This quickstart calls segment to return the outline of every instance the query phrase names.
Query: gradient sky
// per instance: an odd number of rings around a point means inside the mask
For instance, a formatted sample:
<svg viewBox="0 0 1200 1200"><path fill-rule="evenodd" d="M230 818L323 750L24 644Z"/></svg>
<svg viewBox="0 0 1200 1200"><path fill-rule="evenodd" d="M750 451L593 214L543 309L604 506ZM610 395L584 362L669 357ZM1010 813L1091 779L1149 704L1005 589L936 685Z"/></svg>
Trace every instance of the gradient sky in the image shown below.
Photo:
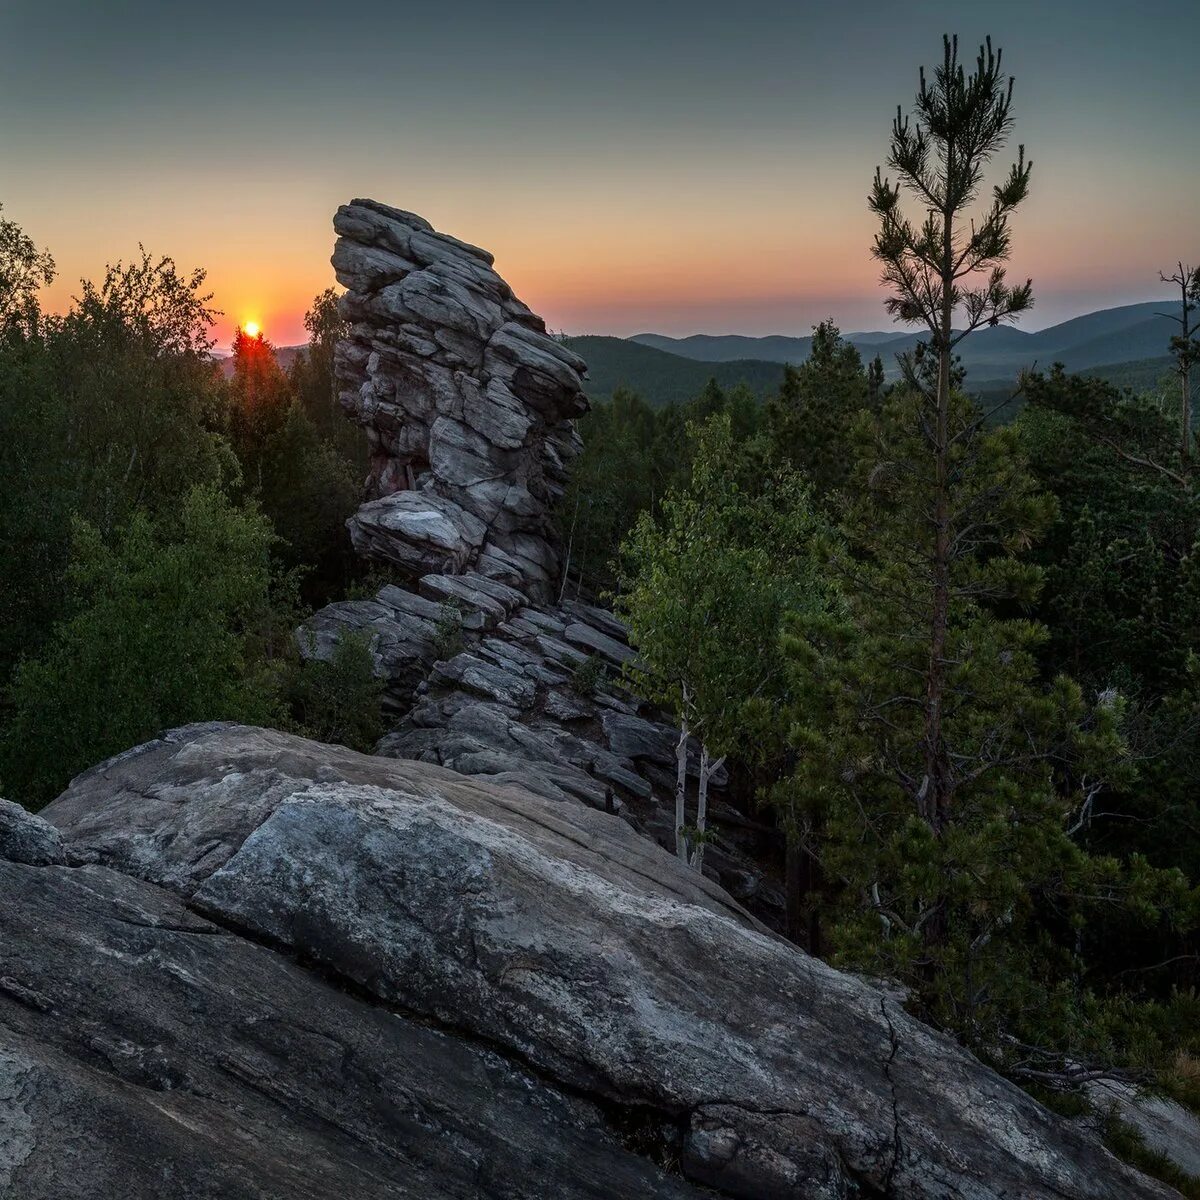
<svg viewBox="0 0 1200 1200"><path fill-rule="evenodd" d="M225 340L234 324L254 319L278 345L303 341L302 314L313 294L332 283L330 217L339 202L366 195L419 212L441 229L493 250L502 273L551 326L575 332L800 333L828 313L846 329L888 328L869 248L874 225L864 202L897 103L910 104L920 64L937 60L942 32L958 32L968 52L989 32L1016 78L1016 135L1034 161L1033 196L1015 218L1013 274L1034 276L1037 305L1024 327L1035 328L1096 308L1159 297L1156 271L1181 257L1200 258L1200 96L1195 67L1200 5L1075 0L994 4L753 2L430 3L366 0L321 5L130 0L0 0L0 203L57 260L61 273L48 301L58 308L107 262L147 249L208 270Z"/></svg>

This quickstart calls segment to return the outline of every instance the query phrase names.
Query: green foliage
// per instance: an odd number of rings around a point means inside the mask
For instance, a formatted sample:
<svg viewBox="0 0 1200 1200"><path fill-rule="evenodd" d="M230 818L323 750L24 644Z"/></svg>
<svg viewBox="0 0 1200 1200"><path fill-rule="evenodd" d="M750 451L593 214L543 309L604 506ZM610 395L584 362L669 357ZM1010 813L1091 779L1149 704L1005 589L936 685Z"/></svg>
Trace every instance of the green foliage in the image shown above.
<svg viewBox="0 0 1200 1200"><path fill-rule="evenodd" d="M559 522L568 548L567 576L575 578L579 587L604 588L611 586L610 563L622 538L642 511L653 507L657 488L662 486L654 456L656 416L636 395L619 389L609 404L596 405L580 425L585 448L573 465L571 479L559 509Z"/></svg>
<svg viewBox="0 0 1200 1200"><path fill-rule="evenodd" d="M382 711L383 681L375 674L370 635L366 633L350 633L339 636L328 659L309 656L303 661L291 666L285 686L285 696L298 731L319 741L339 744L370 753L383 731Z"/></svg>
<svg viewBox="0 0 1200 1200"><path fill-rule="evenodd" d="M276 426L265 431L261 442L246 458L247 475L254 480L253 493L282 540L281 558L287 565L305 568L319 586L316 599L343 583L354 564L345 519L356 508L361 489L351 464L331 443L322 438L316 426L297 401L286 402Z"/></svg>
<svg viewBox="0 0 1200 1200"><path fill-rule="evenodd" d="M35 287L52 276L53 262L8 221L0 226L0 475L0 712L6 732L0 764L4 785L34 803L46 800L74 772L175 722L221 715L268 721L281 715L266 662L281 627L295 618L292 581L303 576L309 599L325 599L351 573L344 519L355 505L359 467L321 435L310 409L330 420L333 348L340 329L332 292L319 297L310 316L310 370L296 383L283 376L267 343L238 334L233 380L227 385L211 359L213 313L201 270L182 274L171 259L141 253L132 262L109 267L100 283L85 282L66 316L46 316L37 311Z"/></svg>
<svg viewBox="0 0 1200 1200"><path fill-rule="evenodd" d="M1055 634L1049 651L1059 665L1096 686L1136 680L1136 691L1158 690L1183 683L1189 655L1197 649L1197 586L1191 557L1196 528L1196 502L1180 480L1147 464L1160 463L1169 470L1177 466L1174 419L1155 402L1121 391L1103 382L1064 374L1058 367L1049 376L1031 375L1026 384L1028 404L1017 425L1036 475L1057 493L1059 514L1037 554L1047 570L1047 595L1042 609Z"/></svg>
<svg viewBox="0 0 1200 1200"><path fill-rule="evenodd" d="M858 351L844 339L831 319L814 326L812 350L807 362L798 367L787 365L779 393L768 400L766 407L766 435L772 451L810 478L819 497L843 485L850 467L850 431L860 411L868 406L873 395L880 396L882 387L882 366L876 358L871 379L865 374Z"/></svg>
<svg viewBox="0 0 1200 1200"><path fill-rule="evenodd" d="M992 188L992 202L978 218L967 223L964 216L979 194L989 162L1005 144L1012 127L1012 79L1004 81L1000 51L993 52L990 37L980 49L973 73L958 61L958 37L945 36L943 59L928 83L923 68L912 121L898 109L893 126L888 165L898 175L895 185L877 168L869 204L881 223L872 249L892 293L883 303L897 321L922 324L931 334L930 349L941 359L941 398L946 401L946 367L953 348L974 330L1010 319L1032 305L1032 282L1009 287L1002 264L1008 258L1011 244L1010 217L1027 196L1031 170L1022 145L1006 177ZM915 226L899 208L902 188L915 195L926 216ZM965 311L965 328L952 331L951 318L957 308ZM984 278L972 288L971 276Z"/></svg>
<svg viewBox="0 0 1200 1200"><path fill-rule="evenodd" d="M339 401L334 362L337 342L347 332L347 323L340 314L336 291L330 288L317 295L303 320L310 339L304 353L297 355L289 371L289 384L291 392L324 439L352 464L358 477L366 476L366 438L361 428L347 419Z"/></svg>
<svg viewBox="0 0 1200 1200"><path fill-rule="evenodd" d="M461 611L451 602L441 604L438 618L435 624L433 647L435 659L439 661L447 661L463 650L463 620Z"/></svg>
<svg viewBox="0 0 1200 1200"><path fill-rule="evenodd" d="M0 748L0 777L7 792L31 806L47 802L79 771L114 753L149 739L165 727L201 720L226 719L269 725L281 715L265 654L272 628L271 530L265 519L254 511L234 508L212 487L196 487L184 497L177 510L153 519L139 511L108 544L97 527L78 517L74 526L67 612L40 653L21 662L9 689L12 711Z"/></svg>
<svg viewBox="0 0 1200 1200"><path fill-rule="evenodd" d="M206 356L212 315L202 292L203 272L181 277L170 259L154 260L144 253L130 265L110 267L100 287L85 282L80 299L65 317L41 317L33 334L12 330L0 343L0 472L5 480L0 502L0 678L7 676L19 654L36 652L59 613L73 517L82 517L107 540L140 509L154 516L171 509L195 485L217 486L237 474L237 465L218 431L223 409L220 381Z"/></svg>
<svg viewBox="0 0 1200 1200"><path fill-rule="evenodd" d="M1122 735L1125 703L1114 694L1087 704L1080 688L1064 677L1043 685L1038 667L1047 632L1019 613L1038 594L1041 572L1018 555L1054 516L1054 505L1030 477L1014 429L985 430L967 400L956 395L950 413L948 611L941 727L942 751L950 768L942 803L932 806L925 745L928 633L936 601L928 579L935 528L929 517L937 485L926 470L928 397L898 392L877 418L862 421L859 453L837 540L829 546L828 571L840 590L841 610L793 618L784 651L794 667L796 773L773 792L796 836L820 863L830 887L822 902L834 955L841 962L904 982L923 1012L993 1056L1016 1063L1015 1044L1049 1045L1081 1055L1109 1050L1096 1009L1110 992L1089 953L1115 931L1189 920L1196 903L1181 875L1088 852L1075 839L1099 787L1128 786L1134 774Z"/></svg>
<svg viewBox="0 0 1200 1200"><path fill-rule="evenodd" d="M615 337L580 336L564 338L564 344L582 357L588 364L587 391L594 403L606 403L621 390L636 391L653 410L671 405L682 406L699 393L710 378L726 391L742 385L759 400L777 388L782 374L781 363L755 359L721 362L698 361L633 341Z"/></svg>
<svg viewBox="0 0 1200 1200"><path fill-rule="evenodd" d="M573 671L570 683L572 690L582 697L589 698L595 695L601 688L607 677L607 668L602 658L595 653L586 657Z"/></svg>
<svg viewBox="0 0 1200 1200"><path fill-rule="evenodd" d="M41 250L15 222L0 217L0 337L36 330L39 314L36 298L39 287L51 284L56 274L55 261L48 252Z"/></svg>
<svg viewBox="0 0 1200 1200"><path fill-rule="evenodd" d="M716 755L732 750L738 742L747 706L777 700L785 684L777 646L782 613L818 604L820 593L809 550L818 525L810 507L807 489L795 472L783 470L754 493L739 483L738 448L728 414L720 414L698 429L690 482L667 493L658 519L644 511L622 548L622 569L615 607L627 622L638 657L631 669L637 691L687 720Z"/></svg>
<svg viewBox="0 0 1200 1200"><path fill-rule="evenodd" d="M584 451L573 465L571 480L557 515L568 548L567 581L577 592L601 593L616 586L615 560L619 546L642 512L655 513L668 489L690 478L695 429L713 415L727 414L734 441L748 441L756 435L762 414L754 394L742 386L726 392L712 379L685 405L651 409L636 394L619 388L609 403L595 405L581 424ZM753 466L748 458L741 458L739 469L747 473Z"/></svg>
<svg viewBox="0 0 1200 1200"><path fill-rule="evenodd" d="M279 557L287 567L302 569L305 598L318 604L343 590L356 565L343 522L356 506L360 491L361 466L327 435L331 417L329 395L318 401L313 390L332 387L332 344L341 326L328 330L330 305L336 318L336 302L331 291L321 295L307 319L316 339L288 376L280 369L271 345L261 334L251 337L238 330L234 344L234 372L231 384L230 434L242 468L244 491L256 499L280 536Z"/></svg>
<svg viewBox="0 0 1200 1200"><path fill-rule="evenodd" d="M1117 692L1128 705L1124 733L1137 778L1116 780L1096 792L1079 840L1095 853L1141 857L1159 867L1176 867L1192 880L1200 879L1200 759L1196 754L1200 719L1200 682L1197 659L1200 619L1196 548L1196 500L1179 456L1174 413L1155 398L1140 397L1058 371L1028 380L1029 403L1017 425L1034 471L1058 495L1059 515L1035 553L1045 570L1046 586L1038 608L1051 633L1042 656L1048 670L1069 670L1091 693ZM1196 986L1194 930L1167 924L1155 929L1125 929L1094 947L1100 963L1136 982L1140 992L1170 1006L1174 990Z"/></svg>
<svg viewBox="0 0 1200 1200"><path fill-rule="evenodd" d="M1120 1118L1114 1109L1104 1116L1101 1133L1105 1146L1114 1154L1147 1175L1169 1185L1188 1200L1200 1200L1200 1179L1185 1172L1168 1157L1149 1148L1140 1132Z"/></svg>

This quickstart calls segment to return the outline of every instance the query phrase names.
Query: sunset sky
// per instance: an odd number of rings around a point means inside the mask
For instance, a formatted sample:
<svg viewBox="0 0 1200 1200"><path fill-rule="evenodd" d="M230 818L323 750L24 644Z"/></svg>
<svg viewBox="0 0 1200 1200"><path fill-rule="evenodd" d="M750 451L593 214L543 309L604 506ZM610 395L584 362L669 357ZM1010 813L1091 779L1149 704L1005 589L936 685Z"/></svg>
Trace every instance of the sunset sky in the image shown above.
<svg viewBox="0 0 1200 1200"><path fill-rule="evenodd" d="M1038 302L1029 329L1092 309L1158 297L1157 269L1200 252L1200 96L1195 65L1200 5L1150 2L862 3L474 3L255 4L6 0L0 7L0 198L6 213L55 254L61 273L47 300L62 308L84 277L145 247L207 270L227 343L233 324L255 320L278 345L303 341L302 315L313 294L332 283L330 218L338 203L364 195L419 212L439 228L491 249L516 291L555 327L579 333L800 333L829 313L847 330L888 327L868 250L874 226L864 200L897 103L910 104L920 65L938 58L942 31L958 31L968 53L989 32L1016 78L1016 134L1034 160L1033 196L1015 220L1013 273L1033 276Z"/></svg>

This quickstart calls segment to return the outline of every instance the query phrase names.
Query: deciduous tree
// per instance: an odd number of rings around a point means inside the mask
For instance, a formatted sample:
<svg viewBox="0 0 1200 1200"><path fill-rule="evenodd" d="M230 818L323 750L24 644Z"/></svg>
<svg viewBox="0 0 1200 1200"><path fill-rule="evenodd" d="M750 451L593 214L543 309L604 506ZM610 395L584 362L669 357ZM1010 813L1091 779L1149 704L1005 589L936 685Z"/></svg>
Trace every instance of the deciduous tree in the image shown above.
<svg viewBox="0 0 1200 1200"><path fill-rule="evenodd" d="M718 415L698 431L690 482L668 493L657 519L644 511L622 549L622 572L615 606L629 623L630 637L638 656L630 669L640 693L667 707L681 724L677 756L676 849L679 857L699 870L705 853L708 782L728 753L752 754L745 737L753 706L769 704L777 715L785 676L777 645L783 614L819 603L821 588L812 568L811 543L818 524L811 510L805 484L795 472L785 469L755 493L740 485L733 463L738 453L727 415ZM696 821L688 822L685 814L689 735L701 744Z"/></svg>
<svg viewBox="0 0 1200 1200"><path fill-rule="evenodd" d="M263 656L271 626L271 529L257 512L232 507L214 488L196 488L175 511L154 519L135 513L111 546L96 527L79 518L75 524L68 611L39 655L22 661L11 685L12 714L0 746L0 780L13 797L33 806L48 801L78 772L112 754L149 739L163 728L198 720L227 719L271 725L281 714Z"/></svg>

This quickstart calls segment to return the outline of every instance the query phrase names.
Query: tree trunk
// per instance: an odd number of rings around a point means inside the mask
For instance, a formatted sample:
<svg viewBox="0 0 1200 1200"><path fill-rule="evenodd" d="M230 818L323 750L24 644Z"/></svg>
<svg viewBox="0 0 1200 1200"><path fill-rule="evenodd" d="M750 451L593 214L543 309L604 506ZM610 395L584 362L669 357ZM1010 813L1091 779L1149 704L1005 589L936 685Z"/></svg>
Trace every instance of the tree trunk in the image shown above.
<svg viewBox="0 0 1200 1200"><path fill-rule="evenodd" d="M702 741L699 778L697 819L696 826L698 834L697 844L691 855L691 865L697 872L701 871L705 847L703 836L706 826L708 785L711 775L720 768L724 761L724 756L710 762L707 746Z"/></svg>
<svg viewBox="0 0 1200 1200"><path fill-rule="evenodd" d="M577 495L565 556L565 560L562 571L562 576L558 602L561 606L564 597L569 577L575 532L579 512L580 500Z"/></svg>
<svg viewBox="0 0 1200 1200"><path fill-rule="evenodd" d="M1184 465L1188 464L1191 454L1191 422L1190 365L1189 342L1190 334L1188 316L1188 284L1189 278L1181 263L1179 273L1181 281L1182 305L1182 317L1181 328L1183 340L1183 352L1180 357L1181 395L1181 458Z"/></svg>
<svg viewBox="0 0 1200 1200"><path fill-rule="evenodd" d="M926 698L923 742L925 777L918 799L920 814L939 836L948 818L948 783L942 731L943 717L945 652L949 611L949 521L948 472L953 273L952 215L948 210L944 215L943 261L943 293L938 351L939 358L934 437L935 476L934 535L929 656L926 675Z"/></svg>
<svg viewBox="0 0 1200 1200"><path fill-rule="evenodd" d="M681 731L676 751L677 765L677 776L675 798L675 849L677 857L686 864L688 857L687 841L684 835L687 763L688 725L686 715L681 716Z"/></svg>
<svg viewBox="0 0 1200 1200"><path fill-rule="evenodd" d="M786 846L785 869L785 932L789 940L804 947L813 957L819 957L822 952L820 917L814 898L820 886L820 870L815 858L798 840L789 837Z"/></svg>
<svg viewBox="0 0 1200 1200"><path fill-rule="evenodd" d="M954 246L952 232L952 211L948 205L943 214L942 299L940 316L938 376L934 436L934 541L931 568L931 605L929 654L926 675L926 695L923 746L925 776L918 793L918 811L939 840L950 819L950 780L943 733L946 647L950 601L949 453L949 419L950 409L954 267ZM948 935L945 898L939 894L933 901L936 910L924 926L922 939L927 951L922 966L929 979L936 972L940 949ZM953 174L953 156L948 157L948 178Z"/></svg>

